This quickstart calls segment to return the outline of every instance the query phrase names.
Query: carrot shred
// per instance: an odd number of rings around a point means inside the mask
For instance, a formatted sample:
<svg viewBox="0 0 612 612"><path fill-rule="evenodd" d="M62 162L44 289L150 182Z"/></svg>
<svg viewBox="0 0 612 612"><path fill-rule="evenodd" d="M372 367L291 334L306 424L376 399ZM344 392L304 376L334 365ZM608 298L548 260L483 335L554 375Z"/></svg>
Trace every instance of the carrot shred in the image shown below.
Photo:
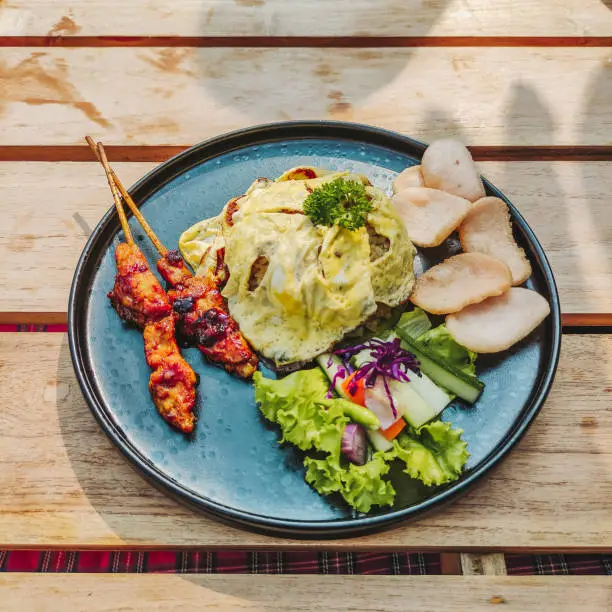
<svg viewBox="0 0 612 612"><path fill-rule="evenodd" d="M384 430L381 430L382 435L389 441L391 441L398 436L401 432L406 426L406 421L402 418L400 418L388 428Z"/></svg>
<svg viewBox="0 0 612 612"><path fill-rule="evenodd" d="M355 403L362 406L366 406L365 399L365 381L363 378L356 380L352 383L351 382L357 373L357 371L355 371L340 384L343 390L351 399ZM353 394L351 391L352 388Z"/></svg>

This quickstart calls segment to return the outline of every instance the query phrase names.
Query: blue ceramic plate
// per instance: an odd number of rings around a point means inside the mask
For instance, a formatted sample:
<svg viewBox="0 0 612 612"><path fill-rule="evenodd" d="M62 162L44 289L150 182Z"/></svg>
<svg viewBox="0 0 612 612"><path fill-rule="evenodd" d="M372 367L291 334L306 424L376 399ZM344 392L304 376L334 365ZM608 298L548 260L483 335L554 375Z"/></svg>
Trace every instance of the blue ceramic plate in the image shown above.
<svg viewBox="0 0 612 612"><path fill-rule="evenodd" d="M252 386L204 362L197 348L183 352L201 379L197 430L191 440L174 431L157 414L147 389L149 375L139 331L125 327L105 297L113 284L115 269L113 252L120 239L120 226L113 208L106 214L89 239L76 270L69 305L70 350L79 382L93 413L108 436L150 482L176 498L219 519L259 531L295 537L337 538L378 530L436 508L465 491L510 451L535 417L552 384L560 347L560 318L558 297L551 269L535 236L519 213L507 200L513 215L517 240L527 253L535 272L527 284L549 299L552 312L545 322L521 344L500 355L478 358L479 375L487 386L481 398L471 408L457 401L444 411L443 418L464 429L471 456L462 479L443 488L427 489L400 473L393 476L399 495L394 507L363 515L353 512L339 499L321 497L305 483L300 451L279 445L278 430L264 421L254 403ZM308 165L365 173L376 186L388 191L397 172L419 161L426 145L394 133L359 125L330 122L298 122L262 126L222 136L189 149L146 175L130 192L166 246L175 247L183 230L197 221L216 215L229 199L243 192L257 176L276 177L291 166ZM458 250L456 241L451 240L443 247L428 251L427 260L421 256L416 265L427 266ZM152 265L158 258L137 223L131 221L134 236ZM488 194L504 197L496 188L486 182Z"/></svg>

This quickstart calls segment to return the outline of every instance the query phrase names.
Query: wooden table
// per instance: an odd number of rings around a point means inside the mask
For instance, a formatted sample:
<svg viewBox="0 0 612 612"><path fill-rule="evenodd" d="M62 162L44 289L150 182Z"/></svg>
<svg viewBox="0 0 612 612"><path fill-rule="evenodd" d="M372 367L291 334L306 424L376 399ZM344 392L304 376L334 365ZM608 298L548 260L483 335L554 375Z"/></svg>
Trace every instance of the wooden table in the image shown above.
<svg viewBox="0 0 612 612"><path fill-rule="evenodd" d="M427 140L452 133L470 144L484 174L509 194L537 233L551 259L561 295L565 333L557 380L540 417L511 457L475 490L441 514L374 536L331 542L298 542L252 535L194 515L151 488L115 452L94 421L78 390L64 333L0 334L0 548L159 548L163 547L322 548L341 550L442 550L444 573L498 574L486 577L358 577L6 575L0 578L3 602L10 609L52 609L63 606L96 610L161 606L185 609L208 607L258 609L481 609L503 597L509 610L612 610L612 587L606 578L505 578L503 551L611 551L612 547L612 189L612 2L608 0L283 0L0 0L0 323L65 323L68 290L77 258L91 229L111 204L104 179L81 139L87 132L104 141L119 174L127 184L184 147L226 131L258 123L297 118L329 118L371 123Z"/></svg>

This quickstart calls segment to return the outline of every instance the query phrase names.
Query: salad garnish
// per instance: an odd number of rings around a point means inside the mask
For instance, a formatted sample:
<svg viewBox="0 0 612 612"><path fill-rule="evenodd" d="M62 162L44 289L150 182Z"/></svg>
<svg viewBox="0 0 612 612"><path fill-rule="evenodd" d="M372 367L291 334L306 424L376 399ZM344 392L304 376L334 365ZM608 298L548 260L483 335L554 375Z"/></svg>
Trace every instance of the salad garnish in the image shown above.
<svg viewBox="0 0 612 612"><path fill-rule="evenodd" d="M320 495L340 494L349 505L359 512L369 512L373 506L389 506L394 504L396 492L389 475L392 464L397 461L405 473L427 486L439 486L456 480L460 475L469 455L466 442L461 439L462 431L443 421L434 421L417 428L408 425L385 451L377 450L364 456L364 433L369 434L376 423L371 414L368 420L363 420L369 410L341 398L324 399L328 383L327 377L320 368L296 371L279 380L267 379L259 371L254 374L255 399L265 417L279 426L282 433L281 443L291 443L307 453L304 459L305 479Z"/></svg>
<svg viewBox="0 0 612 612"><path fill-rule="evenodd" d="M372 209L372 204L364 186L357 181L338 178L330 182L325 183L314 189L305 200L303 206L304 211L315 225L331 226L336 225L343 228L354 231L364 226L368 215Z"/></svg>
<svg viewBox="0 0 612 612"><path fill-rule="evenodd" d="M408 371L420 376L419 362L414 355L400 346L401 338L395 338L389 342L374 338L364 343L334 351L333 354L337 355L343 359L347 359L363 351L370 351L370 360L362 364L351 378L348 384L349 392L354 395L357 390L359 380L363 379L367 389L374 387L379 376L381 377L394 417L398 416L393 397L388 385L388 378L401 382L410 382ZM343 378L347 374L340 368L334 377L330 390L335 387L336 377Z"/></svg>

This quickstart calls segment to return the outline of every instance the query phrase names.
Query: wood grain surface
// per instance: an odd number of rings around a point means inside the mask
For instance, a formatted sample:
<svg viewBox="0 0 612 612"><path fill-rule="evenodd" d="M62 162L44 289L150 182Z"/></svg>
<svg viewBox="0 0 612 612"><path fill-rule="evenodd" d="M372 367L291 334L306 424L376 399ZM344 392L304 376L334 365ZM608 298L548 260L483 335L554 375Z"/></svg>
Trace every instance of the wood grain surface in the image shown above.
<svg viewBox="0 0 612 612"><path fill-rule="evenodd" d="M144 482L111 446L84 403L73 372L64 334L8 334L0 334L0 401L4 407L0 414L0 547L154 547L175 546L267 548L271 547L367 550L432 549L471 551L476 550L604 550L612 547L612 409L612 335L565 335L561 362L551 396L527 436L500 467L470 493L446 509L420 521L379 534L348 540L303 542L270 538L227 527L186 510Z"/></svg>
<svg viewBox="0 0 612 612"><path fill-rule="evenodd" d="M102 169L97 163L0 163L0 200L4 219L0 227L0 285L4 287L0 299L0 322L27 322L18 313L50 313L38 320L55 323L66 312L69 287L78 258L88 236L112 202ZM485 176L507 193L533 228L542 243L551 262L559 288L564 314L584 313L597 314L610 312L612 302L612 224L609 213L612 176L609 163L481 162L480 167ZM114 166L125 184L130 185L156 165L151 163L119 163Z"/></svg>
<svg viewBox="0 0 612 612"><path fill-rule="evenodd" d="M111 203L102 173L95 163L70 163L83 158L82 137L87 132L111 145L111 158L147 161L115 164L127 185L182 147L229 130L277 120L324 118L361 122L398 130L425 141L453 134L473 146L476 158L491 160L480 164L483 172L513 199L544 245L555 272L567 325L608 325L612 323L612 223L609 211L612 191L612 0L332 0L85 0L0 0L0 322L64 322L68 290L77 258L90 232ZM0 575L3 609L196 609L293 610L297 609L480 610L502 603L507 610L612 610L612 588L606 578L507 578L500 554L479 554L484 550L610 550L612 541L612 335L565 335L561 364L553 391L536 423L508 460L475 490L442 513L376 536L330 542L297 542L249 534L193 514L156 491L138 476L104 437L79 393L64 334L0 334L0 547L173 547L328 548L352 550L460 550L463 573L489 576L400 578L386 577ZM443 555L447 573L459 572L458 554Z"/></svg>
<svg viewBox="0 0 612 612"><path fill-rule="evenodd" d="M261 612L324 609L330 612L351 610L436 612L440 610L474 612L489 610L499 603L505 612L573 612L578 609L584 612L604 612L612 610L612 582L606 577L567 576L561 577L470 577L448 576L262 576L144 575L0 574L0 592L3 597L3 611L19 612L25 609L34 612L62 609L86 609L91 612L104 612L118 610L249 610Z"/></svg>
<svg viewBox="0 0 612 612"><path fill-rule="evenodd" d="M418 0L379 0L374 3L364 0L291 0L238 0L234 2L215 0L177 0L171 4L161 0L70 0L59 2L44 0L12 0L0 4L0 35L68 37L82 35L213 36L308 36L315 33L321 36L493 36L609 36L612 32L612 16L606 5L598 0L543 0L536 2L525 0L498 0L493 4L487 0L440 0L425 2Z"/></svg>
<svg viewBox="0 0 612 612"><path fill-rule="evenodd" d="M395 129L425 140L453 134L471 145L609 145L612 121L612 58L609 48L534 49L526 48L307 49L212 49L170 48L150 49L126 48L90 49L73 48L29 49L3 49L0 62L2 145L81 145L85 132L110 144L182 145L248 125L288 119L323 118L350 120Z"/></svg>

